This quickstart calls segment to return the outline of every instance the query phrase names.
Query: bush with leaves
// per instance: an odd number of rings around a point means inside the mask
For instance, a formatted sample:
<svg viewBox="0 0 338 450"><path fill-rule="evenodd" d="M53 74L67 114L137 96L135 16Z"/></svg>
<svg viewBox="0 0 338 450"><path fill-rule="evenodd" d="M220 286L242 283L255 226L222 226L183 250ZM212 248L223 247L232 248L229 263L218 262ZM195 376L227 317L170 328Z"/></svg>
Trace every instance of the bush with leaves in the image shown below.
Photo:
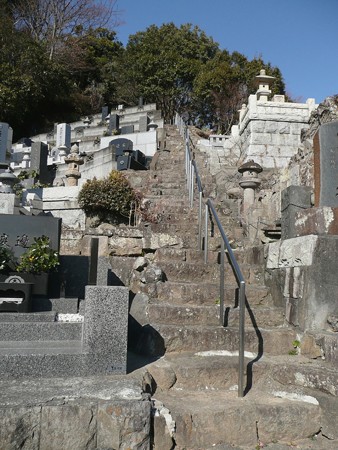
<svg viewBox="0 0 338 450"><path fill-rule="evenodd" d="M1 245L0 248L0 273L5 273L5 274L12 270L16 270L16 263L14 255L13 250L7 246Z"/></svg>
<svg viewBox="0 0 338 450"><path fill-rule="evenodd" d="M50 247L50 240L47 236L42 236L34 238L34 243L30 246L26 252L21 255L20 262L16 269L19 272L24 272L38 274L45 272L49 272L55 269L59 264L58 252L54 250Z"/></svg>
<svg viewBox="0 0 338 450"><path fill-rule="evenodd" d="M139 196L122 173L118 171L112 171L108 177L100 180L95 179L89 180L83 185L78 197L79 205L84 211L88 217L97 217L100 222L117 223L127 222L130 217L131 209L135 209L139 203Z"/></svg>

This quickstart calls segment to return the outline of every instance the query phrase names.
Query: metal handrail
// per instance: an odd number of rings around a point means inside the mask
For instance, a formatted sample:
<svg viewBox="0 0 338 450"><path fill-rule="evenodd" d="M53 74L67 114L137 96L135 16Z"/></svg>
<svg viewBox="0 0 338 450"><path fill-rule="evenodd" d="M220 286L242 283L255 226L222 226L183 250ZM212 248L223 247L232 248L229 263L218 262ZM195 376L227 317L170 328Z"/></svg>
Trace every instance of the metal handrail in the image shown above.
<svg viewBox="0 0 338 450"><path fill-rule="evenodd" d="M230 264L234 272L239 288L239 300L238 304L239 310L239 360L238 383L238 397L244 397L244 346L245 324L245 281L229 242L212 202L208 197L205 202L205 214L204 237L202 234L202 220L203 210L202 206L203 192L203 188L196 164L190 148L190 142L189 131L183 120L177 114L176 122L181 134L185 139L185 165L190 208L193 208L194 194L194 186L195 180L199 198L198 227L198 246L199 250L203 251L203 236L204 238L204 261L207 265L208 259L208 222L209 214L211 213L218 227L221 237L220 280L220 324L224 327L224 294L225 248L226 248Z"/></svg>

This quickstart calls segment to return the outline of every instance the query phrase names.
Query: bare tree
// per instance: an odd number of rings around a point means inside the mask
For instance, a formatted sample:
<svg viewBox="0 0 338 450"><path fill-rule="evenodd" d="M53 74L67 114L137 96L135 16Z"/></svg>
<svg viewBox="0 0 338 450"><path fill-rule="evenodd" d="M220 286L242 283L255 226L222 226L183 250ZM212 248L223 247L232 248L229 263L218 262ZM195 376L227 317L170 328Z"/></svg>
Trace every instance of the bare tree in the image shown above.
<svg viewBox="0 0 338 450"><path fill-rule="evenodd" d="M118 23L117 19L119 15L117 7L117 0L17 0L13 7L13 11L17 26L28 30L34 39L45 44L50 58L52 60L58 47L63 44L66 37L70 35L84 33L90 28L107 27L114 28Z"/></svg>

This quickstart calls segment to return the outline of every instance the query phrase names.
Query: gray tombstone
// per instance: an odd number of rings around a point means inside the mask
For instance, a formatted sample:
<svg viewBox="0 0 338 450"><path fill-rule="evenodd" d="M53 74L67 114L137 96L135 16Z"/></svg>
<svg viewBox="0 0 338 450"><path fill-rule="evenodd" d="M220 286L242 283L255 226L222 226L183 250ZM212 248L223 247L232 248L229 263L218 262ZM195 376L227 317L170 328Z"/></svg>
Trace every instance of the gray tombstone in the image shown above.
<svg viewBox="0 0 338 450"><path fill-rule="evenodd" d="M319 140L318 137L314 141L314 154L315 162L314 166L315 182L315 206L319 206L338 207L338 121L323 124L319 130Z"/></svg>
<svg viewBox="0 0 338 450"><path fill-rule="evenodd" d="M144 116L140 116L139 123L139 132L147 132L148 130L149 119L147 115L142 115Z"/></svg>
<svg viewBox="0 0 338 450"><path fill-rule="evenodd" d="M134 125L128 125L121 127L121 134L130 134L134 133Z"/></svg>
<svg viewBox="0 0 338 450"><path fill-rule="evenodd" d="M10 128L8 124L4 122L0 123L0 162L5 162L6 160L6 153L8 145L9 137L9 130Z"/></svg>
<svg viewBox="0 0 338 450"><path fill-rule="evenodd" d="M122 156L124 152L132 152L133 150L133 143L131 140L123 138L119 138L112 141L111 141L109 145L112 150L112 153L116 161L119 156Z"/></svg>
<svg viewBox="0 0 338 450"><path fill-rule="evenodd" d="M104 106L102 107L101 120L102 122L106 122L105 121L108 115L108 106Z"/></svg>
<svg viewBox="0 0 338 450"><path fill-rule="evenodd" d="M47 184L51 182L51 173L48 169L47 165L48 155L48 145L44 143L39 142L32 143L31 150L31 162L30 169L39 172L39 181L44 184Z"/></svg>
<svg viewBox="0 0 338 450"><path fill-rule="evenodd" d="M60 245L61 227L61 219L47 216L33 216L0 214L0 244L12 248L15 256L19 258L23 252L34 242L34 237L39 237L44 235L50 238L50 247L59 252Z"/></svg>
<svg viewBox="0 0 338 450"><path fill-rule="evenodd" d="M119 129L119 115L115 114L111 114L110 117L109 121L108 130L109 134L110 134L115 131L118 131Z"/></svg>

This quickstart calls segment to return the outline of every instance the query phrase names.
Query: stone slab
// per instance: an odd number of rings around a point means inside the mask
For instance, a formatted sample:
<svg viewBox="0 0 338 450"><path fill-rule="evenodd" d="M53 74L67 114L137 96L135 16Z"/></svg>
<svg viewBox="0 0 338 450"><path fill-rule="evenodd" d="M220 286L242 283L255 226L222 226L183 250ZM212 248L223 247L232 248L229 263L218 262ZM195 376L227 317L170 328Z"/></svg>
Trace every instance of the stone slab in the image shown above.
<svg viewBox="0 0 338 450"><path fill-rule="evenodd" d="M60 246L61 220L57 218L44 216L26 216L22 215L18 216L6 214L0 214L0 227L3 243L13 248L15 256L19 257L34 241L34 237L39 237L43 235L50 237L50 247L58 251Z"/></svg>
<svg viewBox="0 0 338 450"><path fill-rule="evenodd" d="M311 234L314 235L338 235L338 208L324 207L316 207L297 212L295 215L294 231L297 236L302 236Z"/></svg>
<svg viewBox="0 0 338 450"><path fill-rule="evenodd" d="M83 339L83 350L93 356L94 353L96 359L95 364L100 365L99 360L108 373L126 373L127 351L128 317L129 297L129 291L126 287L116 286L86 286L85 305L85 319ZM89 357L87 363L92 364L93 360Z"/></svg>
<svg viewBox="0 0 338 450"><path fill-rule="evenodd" d="M316 247L318 236L312 235L304 236L297 237L283 241L270 243L268 248L267 267L269 269L284 267L290 267L309 266L313 264L314 251Z"/></svg>
<svg viewBox="0 0 338 450"><path fill-rule="evenodd" d="M20 205L19 198L15 196L15 194L0 193L0 214L15 214L18 209Z"/></svg>
<svg viewBox="0 0 338 450"><path fill-rule="evenodd" d="M320 156L319 154L320 164L320 179L319 206L325 206L338 207L337 187L338 165L338 141L337 137L338 129L338 121L332 122L321 125L319 132Z"/></svg>

